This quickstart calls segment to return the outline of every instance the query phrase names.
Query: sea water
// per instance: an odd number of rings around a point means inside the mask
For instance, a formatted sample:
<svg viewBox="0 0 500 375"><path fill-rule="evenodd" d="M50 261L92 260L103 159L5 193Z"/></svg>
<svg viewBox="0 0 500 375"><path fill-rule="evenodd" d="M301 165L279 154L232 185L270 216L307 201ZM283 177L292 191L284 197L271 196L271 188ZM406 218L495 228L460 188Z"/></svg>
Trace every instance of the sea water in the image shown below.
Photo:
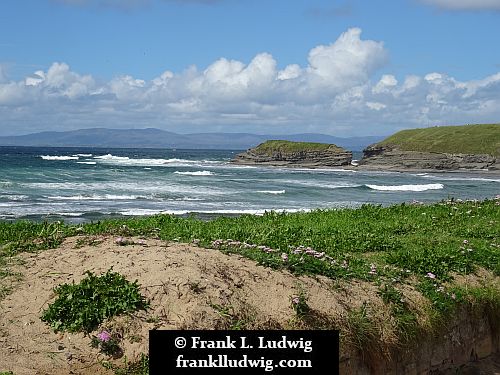
<svg viewBox="0 0 500 375"><path fill-rule="evenodd" d="M234 165L229 162L239 151L142 149L0 147L0 220L30 219L37 220L64 220L72 222L94 221L109 217L139 216L160 213L183 215L193 213L202 218L220 215L259 214L272 210L290 212L343 207L357 207L366 203L386 205L417 200L423 202L435 202L452 197L458 199L480 199L491 198L500 193L500 175L456 173L417 173L373 172L352 170L261 167Z"/></svg>

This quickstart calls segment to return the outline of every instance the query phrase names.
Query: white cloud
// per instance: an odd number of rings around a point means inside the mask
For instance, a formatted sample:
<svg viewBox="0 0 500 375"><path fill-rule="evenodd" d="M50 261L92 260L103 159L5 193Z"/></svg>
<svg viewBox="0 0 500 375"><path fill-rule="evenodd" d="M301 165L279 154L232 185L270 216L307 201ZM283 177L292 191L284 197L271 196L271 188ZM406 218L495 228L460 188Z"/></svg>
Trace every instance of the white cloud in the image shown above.
<svg viewBox="0 0 500 375"><path fill-rule="evenodd" d="M372 90L374 93L378 93L389 92L391 88L395 87L398 83L398 82L395 76L387 74L386 74L381 77L381 78L378 83L374 86Z"/></svg>
<svg viewBox="0 0 500 375"><path fill-rule="evenodd" d="M247 63L221 57L203 70L192 66L178 74L167 70L152 80L144 80L128 75L118 76L106 82L72 71L66 63L54 63L45 71L38 70L18 82L0 81L0 135L32 132L49 129L59 130L98 126L135 127L157 127L180 132L195 131L249 131L267 133L283 133L313 131L340 135L387 134L400 128L444 124L496 122L500 119L500 73L476 80L460 81L442 72L431 72L422 76L412 75L398 77L385 71L380 76L376 74L386 60L387 53L381 42L361 39L361 29L349 29L332 44L311 49L307 66L291 64L279 71L277 61L268 53L260 53Z"/></svg>
<svg viewBox="0 0 500 375"><path fill-rule="evenodd" d="M432 5L445 9L454 10L500 10L500 0L420 0L426 3Z"/></svg>
<svg viewBox="0 0 500 375"><path fill-rule="evenodd" d="M302 70L300 66L296 64L292 64L287 66L283 70L279 71L277 77L278 80L286 80L293 79L298 77L302 74Z"/></svg>
<svg viewBox="0 0 500 375"><path fill-rule="evenodd" d="M377 102L366 102L366 106L371 109L378 111L387 107L385 104Z"/></svg>
<svg viewBox="0 0 500 375"><path fill-rule="evenodd" d="M313 81L316 85L329 87L335 90L341 90L362 83L367 80L374 71L382 66L386 60L386 53L383 46L383 43L370 40L360 40L361 29L357 28L351 28L345 32L332 44L328 46L321 45L314 48L310 51L308 59L309 63L308 71Z"/></svg>
<svg viewBox="0 0 500 375"><path fill-rule="evenodd" d="M26 77L25 80L25 85L28 86L36 86L45 81L45 72L44 72L40 70L35 72L31 75Z"/></svg>

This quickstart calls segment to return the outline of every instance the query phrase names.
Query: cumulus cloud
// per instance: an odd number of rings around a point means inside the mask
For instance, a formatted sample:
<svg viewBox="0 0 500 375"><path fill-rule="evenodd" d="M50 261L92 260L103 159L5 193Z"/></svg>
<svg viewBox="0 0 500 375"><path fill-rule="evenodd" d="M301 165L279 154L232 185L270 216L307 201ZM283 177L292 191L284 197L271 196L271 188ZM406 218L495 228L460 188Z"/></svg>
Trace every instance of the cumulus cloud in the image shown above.
<svg viewBox="0 0 500 375"><path fill-rule="evenodd" d="M439 7L444 9L455 10L500 10L500 0L420 0L425 3Z"/></svg>
<svg viewBox="0 0 500 375"><path fill-rule="evenodd" d="M386 134L402 128L442 124L497 122L500 117L500 72L477 80L461 81L442 72L430 72L422 76L414 75L399 77L382 70L387 59L387 52L381 42L362 39L360 29L355 28L345 31L334 43L311 48L306 66L291 64L279 70L277 62L270 53L261 52L248 62L220 58L202 70L192 66L177 74L167 70L149 81L128 75L118 76L106 82L98 81L91 76L75 72L65 63L55 62L47 70L38 70L19 81L0 80L0 134L24 133L48 129L61 130L95 126L138 127L156 127L176 131L243 131L284 133L310 131L341 135Z"/></svg>
<svg viewBox="0 0 500 375"><path fill-rule="evenodd" d="M370 75L384 64L386 59L386 53L383 46L383 43L370 40L360 40L361 29L357 28L351 28L345 32L332 44L328 46L321 45L314 48L310 51L308 59L309 63L308 72L315 83L319 85L341 90L353 85L359 84L367 80Z"/></svg>

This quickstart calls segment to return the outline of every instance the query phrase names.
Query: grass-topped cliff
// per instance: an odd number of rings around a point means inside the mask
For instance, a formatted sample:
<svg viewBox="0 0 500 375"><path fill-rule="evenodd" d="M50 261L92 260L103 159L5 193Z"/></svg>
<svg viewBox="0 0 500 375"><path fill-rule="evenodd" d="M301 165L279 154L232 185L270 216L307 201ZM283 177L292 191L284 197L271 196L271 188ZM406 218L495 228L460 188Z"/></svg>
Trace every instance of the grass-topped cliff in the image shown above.
<svg viewBox="0 0 500 375"><path fill-rule="evenodd" d="M429 128L405 130L399 132L387 138L378 144L382 146L390 145L404 151L434 152L438 153L461 154L488 154L494 156L500 156L500 124L483 124L481 125L443 126Z"/></svg>
<svg viewBox="0 0 500 375"><path fill-rule="evenodd" d="M236 156L233 162L241 164L256 165L282 166L315 168L316 167L336 167L350 164L352 159L352 153L341 148L333 144L308 142L297 142L281 140L269 140Z"/></svg>
<svg viewBox="0 0 500 375"><path fill-rule="evenodd" d="M277 152L284 153L306 152L309 151L324 151L329 150L337 152L338 151L344 151L343 149L337 146L332 144L309 142L297 142L281 140L270 140L261 144L254 148L254 152L270 155Z"/></svg>

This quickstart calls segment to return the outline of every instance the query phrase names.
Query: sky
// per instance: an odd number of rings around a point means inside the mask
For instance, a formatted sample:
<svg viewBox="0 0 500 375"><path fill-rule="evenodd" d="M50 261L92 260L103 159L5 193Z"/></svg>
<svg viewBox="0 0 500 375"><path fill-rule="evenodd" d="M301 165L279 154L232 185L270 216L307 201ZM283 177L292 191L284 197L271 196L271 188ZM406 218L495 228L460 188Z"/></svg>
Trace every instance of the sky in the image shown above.
<svg viewBox="0 0 500 375"><path fill-rule="evenodd" d="M98 127L115 128L155 128L182 133L207 132L246 132L262 134L321 133L338 136L388 135L402 129L433 126L500 122L500 0L107 0L1 0L0 5L0 136Z"/></svg>

